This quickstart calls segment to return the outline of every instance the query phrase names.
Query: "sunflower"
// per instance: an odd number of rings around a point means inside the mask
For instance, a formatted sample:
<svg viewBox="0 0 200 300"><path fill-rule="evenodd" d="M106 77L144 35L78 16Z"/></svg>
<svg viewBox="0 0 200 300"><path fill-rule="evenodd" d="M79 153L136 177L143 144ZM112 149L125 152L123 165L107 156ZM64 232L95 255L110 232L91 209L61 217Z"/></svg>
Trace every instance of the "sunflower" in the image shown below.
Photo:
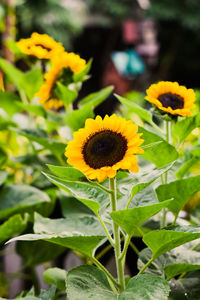
<svg viewBox="0 0 200 300"><path fill-rule="evenodd" d="M121 117L118 117L114 114L111 116L106 115L104 119L99 116L97 116L95 120L91 119L87 119L85 123L85 128L80 129L74 133L74 140L69 142L66 148L65 156L68 157L67 162L72 165L86 175L90 179L96 179L100 182L104 181L107 177L113 178L115 176L118 169L127 169L135 173L139 171L137 160L135 154L143 153L143 149L139 147L144 141L139 137L143 134L137 134L138 127L132 121L128 121Z"/></svg>
<svg viewBox="0 0 200 300"><path fill-rule="evenodd" d="M178 86L180 85L176 82L162 81L156 84L152 84L149 89L146 90L147 95L145 99L154 104L161 110L166 112L171 115L191 116L191 109L194 108L195 96L193 89L187 89L187 88L183 86Z"/></svg>
<svg viewBox="0 0 200 300"><path fill-rule="evenodd" d="M56 82L56 81L60 81L64 84L65 84L69 77L69 72L75 73L75 74L80 72L83 71L86 66L86 61L79 56L74 53L70 53L64 52L57 56L53 57L52 62L52 66L50 70L44 75L45 81L44 85L43 85L39 91L35 96L40 98L38 103L44 104L44 107L48 109L54 108L57 109L64 105L63 104L61 100L57 99L55 95L54 94L54 90Z"/></svg>
<svg viewBox="0 0 200 300"><path fill-rule="evenodd" d="M37 57L40 59L50 59L54 56L59 54L60 53L64 52L64 48L61 43L56 42L55 40L46 34L40 34L36 32L32 34L30 38L25 39L21 39L17 44L22 53L29 55L32 55Z"/></svg>

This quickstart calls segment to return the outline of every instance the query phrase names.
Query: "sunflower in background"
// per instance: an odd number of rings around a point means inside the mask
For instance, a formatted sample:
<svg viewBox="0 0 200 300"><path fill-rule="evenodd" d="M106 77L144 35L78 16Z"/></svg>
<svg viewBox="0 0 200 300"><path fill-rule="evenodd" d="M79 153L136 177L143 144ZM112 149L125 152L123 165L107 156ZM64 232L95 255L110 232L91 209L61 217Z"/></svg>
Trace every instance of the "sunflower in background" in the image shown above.
<svg viewBox="0 0 200 300"><path fill-rule="evenodd" d="M55 40L46 34L40 34L35 32L33 33L32 33L31 37L26 39L21 39L18 43L17 41L17 45L21 52L25 54L35 56L40 59L52 59L55 55L59 55L61 53L65 51L65 50L61 43L56 42Z"/></svg>
<svg viewBox="0 0 200 300"><path fill-rule="evenodd" d="M193 89L188 89L184 86L180 86L177 82L162 81L155 84L153 84L146 90L147 96L144 98L156 106L158 109L167 113L170 115L183 116L192 116L191 109L195 107L194 103L196 99L195 93L194 93Z"/></svg>
<svg viewBox="0 0 200 300"><path fill-rule="evenodd" d="M100 182L104 181L107 177L111 178L115 177L118 169L127 169L135 173L139 171L136 154L140 154L144 152L142 148L138 147L144 142L140 139L141 133L137 133L138 127L132 121L128 121L122 117L118 117L114 114L111 116L106 115L103 120L99 115L94 119L86 119L85 128L80 129L74 133L74 140L69 142L66 148L65 156L68 158L67 162L72 165L86 175L90 179L96 179Z"/></svg>
<svg viewBox="0 0 200 300"><path fill-rule="evenodd" d="M45 81L44 85L41 88L36 94L35 96L40 98L39 101L40 104L43 104L46 109L53 109L51 108L57 109L63 106L62 100L57 99L55 94L56 82L60 82L66 85L71 83L71 78L74 72L76 74L84 70L86 66L86 61L76 54L72 52L72 53L63 52L58 55L60 56L54 56L52 59L52 66L48 72L44 75Z"/></svg>

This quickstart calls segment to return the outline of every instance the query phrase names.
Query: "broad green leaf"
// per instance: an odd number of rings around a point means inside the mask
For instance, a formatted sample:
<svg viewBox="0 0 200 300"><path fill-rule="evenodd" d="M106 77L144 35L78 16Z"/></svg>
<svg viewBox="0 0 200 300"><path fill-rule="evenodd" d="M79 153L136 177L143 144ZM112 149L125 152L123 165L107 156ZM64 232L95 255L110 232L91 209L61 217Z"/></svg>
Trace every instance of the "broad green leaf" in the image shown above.
<svg viewBox="0 0 200 300"><path fill-rule="evenodd" d="M115 95L118 100L125 106L126 106L132 111L138 115L141 119L149 123L150 124L152 124L152 114L148 111L141 107L133 101L128 100L125 98L118 95Z"/></svg>
<svg viewBox="0 0 200 300"><path fill-rule="evenodd" d="M169 295L170 289L169 285L168 285L167 281L155 275L151 274L142 274L144 275L139 275L132 278L129 281L126 288L119 297L119 300L167 300Z"/></svg>
<svg viewBox="0 0 200 300"><path fill-rule="evenodd" d="M83 71L76 74L73 74L73 78L74 82L84 81L86 76L90 70L91 68L92 63L92 59L90 59L87 63L85 69Z"/></svg>
<svg viewBox="0 0 200 300"><path fill-rule="evenodd" d="M3 170L1 171L0 172L0 185L2 185L6 180L8 176L8 172Z"/></svg>
<svg viewBox="0 0 200 300"><path fill-rule="evenodd" d="M24 136L30 140L36 142L41 145L45 148L50 150L51 152L57 156L60 156L64 154L66 145L52 138L48 138L46 132L42 130L36 129L24 129L12 128L12 130L23 136Z"/></svg>
<svg viewBox="0 0 200 300"><path fill-rule="evenodd" d="M40 105L32 104L25 104L21 102L19 102L18 105L22 109L32 113L38 116L42 116L42 117L46 118L46 112L44 108Z"/></svg>
<svg viewBox="0 0 200 300"><path fill-rule="evenodd" d="M186 162L181 165L180 169L178 169L177 173L176 171L176 176L178 179L182 179L187 172L188 172L191 167L197 163L200 158L196 157L192 157L191 159L186 161Z"/></svg>
<svg viewBox="0 0 200 300"><path fill-rule="evenodd" d="M10 63L4 59L2 58L0 58L0 67L3 71L8 77L11 82L15 84L18 89L21 89L20 82L21 79L23 75L23 72L18 69Z"/></svg>
<svg viewBox="0 0 200 300"><path fill-rule="evenodd" d="M30 101L39 90L43 83L43 76L40 69L33 69L32 70L25 72L21 77L19 81L20 88L25 91L26 94Z"/></svg>
<svg viewBox="0 0 200 300"><path fill-rule="evenodd" d="M169 206L169 209L176 215L177 215L187 201L190 196L199 191L200 191L200 175L194 177L190 177L185 179L174 181L168 184L160 185L156 190L156 191L159 201L163 201L167 199L174 199Z"/></svg>
<svg viewBox="0 0 200 300"><path fill-rule="evenodd" d="M19 102L20 104L20 99L16 94L9 92L4 92L0 90L0 108L2 108L10 117L17 112L19 112L21 110L18 105Z"/></svg>
<svg viewBox="0 0 200 300"><path fill-rule="evenodd" d="M51 261L55 259L62 253L66 250L64 247L46 242L47 241L38 240L33 243L28 241L21 241L17 243L16 251L24 260L26 266L35 266L45 262Z"/></svg>
<svg viewBox="0 0 200 300"><path fill-rule="evenodd" d="M41 204L48 203L50 202L50 200L46 193L45 193L34 187L28 185L14 184L4 185L0 190L0 219L4 219L16 213L29 212L40 209Z"/></svg>
<svg viewBox="0 0 200 300"><path fill-rule="evenodd" d="M79 217L90 216L95 214L86 206L75 198L71 196L67 195L63 193L59 193L58 197L60 202L62 211L62 215L65 217L69 217L69 216L74 218Z"/></svg>
<svg viewBox="0 0 200 300"><path fill-rule="evenodd" d="M114 87L113 86L109 86L105 88L104 88L97 92L89 94L89 95L81 100L80 99L79 106L80 108L84 106L89 104L94 108L102 102L110 95L113 90Z"/></svg>
<svg viewBox="0 0 200 300"><path fill-rule="evenodd" d="M53 183L62 189L66 190L67 192L71 192L73 196L84 204L89 208L90 208L96 215L101 207L102 211L109 202L109 194L101 189L101 188L90 183L83 182L77 181L72 181L61 179L55 176L44 173L45 176Z"/></svg>
<svg viewBox="0 0 200 300"><path fill-rule="evenodd" d="M25 230L27 223L28 219L28 215L25 215L25 216L23 219L21 215L15 215L11 217L1 225L0 226L0 243L4 242L12 237L17 234L19 234Z"/></svg>
<svg viewBox="0 0 200 300"><path fill-rule="evenodd" d="M176 122L174 122L172 130L172 136L174 143L178 143L179 144L189 135L192 130L198 127L200 127L200 113L197 114L197 115L190 117L185 118L185 119L175 123Z"/></svg>
<svg viewBox="0 0 200 300"><path fill-rule="evenodd" d="M6 118L7 119L3 118L0 114L0 131L6 130L10 127L17 127L17 124L14 122Z"/></svg>
<svg viewBox="0 0 200 300"><path fill-rule="evenodd" d="M130 198L131 196L133 197L153 182L172 167L172 165L170 165L165 168L161 169L158 170L153 167L149 166L148 167L143 169L136 175L132 173L130 173L123 178L117 180L117 185L118 189L121 194L126 195Z"/></svg>
<svg viewBox="0 0 200 300"><path fill-rule="evenodd" d="M67 273L67 271L56 267L52 268L50 268L44 271L43 274L44 280L47 284L51 284L55 283L58 289L63 290L65 290L65 284Z"/></svg>
<svg viewBox="0 0 200 300"><path fill-rule="evenodd" d="M120 210L115 212L113 212L110 214L113 220L121 227L130 235L133 235L135 228L138 227L145 221L151 217L156 214L163 208L169 206L171 200L155 204L138 207L133 208L124 210Z"/></svg>
<svg viewBox="0 0 200 300"><path fill-rule="evenodd" d="M194 157L199 158L200 158L200 146L193 148L190 152Z"/></svg>
<svg viewBox="0 0 200 300"><path fill-rule="evenodd" d="M142 138L143 140L144 138L144 144L143 142L142 146L146 146L152 143L152 147L148 147L144 149L144 154L142 154L143 157L156 165L157 168L162 168L166 166L174 161L178 158L178 154L176 150L173 146L169 144L163 139L159 136L141 127L139 127L139 133L143 133ZM156 142L161 142L157 144Z"/></svg>
<svg viewBox="0 0 200 300"><path fill-rule="evenodd" d="M10 242L17 240L24 241L32 241L43 240L60 245L61 246L67 247L80 252L90 257L91 257L94 249L95 249L102 239L105 239L105 235L100 225L94 217L83 217L79 219L70 218L66 219L56 219L52 220L47 218L44 218L36 214L35 217L34 230L35 234L28 234L24 235L14 238L9 241Z"/></svg>
<svg viewBox="0 0 200 300"><path fill-rule="evenodd" d="M56 86L55 93L58 99L63 100L61 101L65 104L63 105L69 106L69 104L70 104L76 99L78 95L77 91L69 89L68 87L63 85L62 83L58 82L57 81Z"/></svg>
<svg viewBox="0 0 200 300"><path fill-rule="evenodd" d="M7 156L8 157L6 152L1 148L0 149L0 167L2 167L7 160Z"/></svg>
<svg viewBox="0 0 200 300"><path fill-rule="evenodd" d="M154 259L166 252L181 245L196 239L200 238L200 228L196 226L177 226L172 228L174 229L172 230L160 230L152 231L144 235L143 238L144 243L151 249L153 256Z"/></svg>
<svg viewBox="0 0 200 300"><path fill-rule="evenodd" d="M88 118L93 118L94 116L93 108L89 105L90 106L86 105L81 108L73 111L69 111L66 115L65 120L65 124L69 126L73 131L77 131L80 128L84 127L85 121Z"/></svg>
<svg viewBox="0 0 200 300"><path fill-rule="evenodd" d="M81 295L81 300L89 300L87 299L95 300L99 299L106 300L147 300L168 300L169 288L168 283L163 279L151 274L146 274L134 277L130 279L125 290L119 295L114 294L110 287L106 276L103 271L100 270L95 267L86 265L82 265L69 271L67 275L67 279L66 283L67 287L67 294L69 300L79 300Z"/></svg>
<svg viewBox="0 0 200 300"><path fill-rule="evenodd" d="M181 263L179 263L175 264L169 265L165 267L165 272L167 276L167 280L169 280L174 277L178 275L187 272L185 273L196 270L200 270L200 263L198 264Z"/></svg>
<svg viewBox="0 0 200 300"><path fill-rule="evenodd" d="M40 291L39 298L37 299L46 300L55 300L56 286L54 283L50 288L49 290L42 290Z"/></svg>
<svg viewBox="0 0 200 300"><path fill-rule="evenodd" d="M85 178L84 174L82 173L78 170L72 167L65 167L49 165L47 163L48 168L57 176L64 179L72 181L75 180L79 180L81 178Z"/></svg>

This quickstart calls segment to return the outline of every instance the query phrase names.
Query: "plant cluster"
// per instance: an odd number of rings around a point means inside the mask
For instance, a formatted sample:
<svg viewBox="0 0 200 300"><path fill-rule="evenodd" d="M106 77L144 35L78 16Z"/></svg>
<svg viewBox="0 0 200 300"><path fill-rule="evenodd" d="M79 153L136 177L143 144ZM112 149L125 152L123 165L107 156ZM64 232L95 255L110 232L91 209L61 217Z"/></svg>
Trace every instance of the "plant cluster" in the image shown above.
<svg viewBox="0 0 200 300"><path fill-rule="evenodd" d="M76 54L66 52L61 44L57 43L48 36L35 33L28 39L19 41L16 46L17 55L25 60L30 69L24 73L3 59L0 59L0 67L5 75L0 83L0 220L0 241L3 247L5 242L16 242L16 251L25 260L21 270L28 268L33 276L35 267L40 263L49 262L43 278L51 287L47 290L40 290L34 275L32 279L33 288L18 295L17 299L35 300L40 299L63 299L76 300L83 299L158 300L199 299L200 265L200 216L199 212L200 196L200 150L199 141L200 111L199 92L182 86L175 82L160 82L152 85L144 96L136 92L131 93L127 98L116 95L121 104L120 109L117 113L103 118L94 114L94 109L112 93L113 87L109 86L78 101L78 109L74 109L73 103L77 98L82 85L89 77L91 61L87 63ZM54 266L53 261L63 253L69 248L83 260L83 264L68 271ZM128 250L137 255L137 270L133 270L133 277L125 273L126 259ZM117 276L111 274L101 260L111 249L114 253ZM7 297L6 285L11 279L8 274L1 273L0 296ZM4 83L11 83L15 88L15 92L4 91ZM144 98L154 105L150 110L144 107ZM60 204L60 213L56 211L56 203ZM137 241L142 241L143 248L138 247Z"/></svg>

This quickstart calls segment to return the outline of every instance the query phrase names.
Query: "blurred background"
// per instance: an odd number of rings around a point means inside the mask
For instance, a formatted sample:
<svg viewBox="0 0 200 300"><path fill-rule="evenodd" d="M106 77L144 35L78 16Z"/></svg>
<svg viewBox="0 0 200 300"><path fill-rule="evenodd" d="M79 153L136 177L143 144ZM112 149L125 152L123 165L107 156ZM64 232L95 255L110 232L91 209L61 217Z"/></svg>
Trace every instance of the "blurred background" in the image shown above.
<svg viewBox="0 0 200 300"><path fill-rule="evenodd" d="M57 41L62 42L67 51L74 51L87 60L93 57L93 63L90 80L88 80L81 92L80 97L97 90L109 84L114 84L117 94L125 94L133 90L144 91L153 82L160 80L167 80L176 81L188 87L197 88L199 84L199 77L200 57L199 53L200 45L200 0L173 0L173 6L170 0L125 0L121 1L115 0L38 0L1 0L0 7L0 55L14 63L14 47L12 41L29 37L32 32L47 33ZM15 59L15 63L26 69L22 62ZM100 111L109 109L104 102Z"/></svg>

